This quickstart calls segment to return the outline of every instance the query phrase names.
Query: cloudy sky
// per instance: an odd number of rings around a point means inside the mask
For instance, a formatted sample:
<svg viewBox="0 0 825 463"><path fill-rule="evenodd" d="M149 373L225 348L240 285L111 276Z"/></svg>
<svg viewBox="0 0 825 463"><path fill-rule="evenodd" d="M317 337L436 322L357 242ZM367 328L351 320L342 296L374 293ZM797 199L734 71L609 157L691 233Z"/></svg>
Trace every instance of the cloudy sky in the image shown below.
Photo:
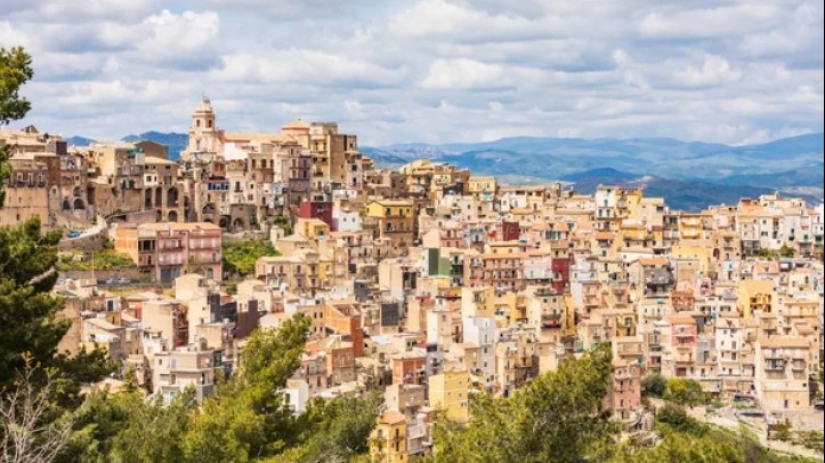
<svg viewBox="0 0 825 463"><path fill-rule="evenodd" d="M186 131L190 115L204 92L213 100L220 126L229 130L275 130L293 118L339 121L344 131L360 135L361 144L490 140L506 136L613 137L660 136L733 143L756 142L823 129L823 0L144 0L1 0L0 5L0 46L23 45L33 54L36 77L24 90L35 106L27 121L53 133L110 139L148 130Z"/></svg>

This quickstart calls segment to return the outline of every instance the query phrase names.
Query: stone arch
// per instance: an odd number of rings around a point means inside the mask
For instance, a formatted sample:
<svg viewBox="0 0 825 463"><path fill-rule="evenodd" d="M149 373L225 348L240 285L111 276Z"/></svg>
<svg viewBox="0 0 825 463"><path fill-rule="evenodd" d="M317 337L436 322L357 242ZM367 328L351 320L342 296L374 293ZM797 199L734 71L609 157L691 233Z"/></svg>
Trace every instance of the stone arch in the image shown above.
<svg viewBox="0 0 825 463"><path fill-rule="evenodd" d="M73 202L73 208L76 210L84 210L85 208L84 201L80 198L75 198Z"/></svg>
<svg viewBox="0 0 825 463"><path fill-rule="evenodd" d="M212 219L204 219L203 222L212 224L213 223L214 223Z"/></svg>
<svg viewBox="0 0 825 463"><path fill-rule="evenodd" d="M169 211L168 216L168 222L177 222L178 220L178 215L177 211L171 210L173 211Z"/></svg>
<svg viewBox="0 0 825 463"><path fill-rule="evenodd" d="M232 222L232 230L233 232L237 232L245 230L245 222L240 218L235 218Z"/></svg>
<svg viewBox="0 0 825 463"><path fill-rule="evenodd" d="M163 220L163 214L162 210L158 209L157 211L156 209L156 222L162 222Z"/></svg>
<svg viewBox="0 0 825 463"><path fill-rule="evenodd" d="M144 192L144 196L145 208L149 208L153 207L153 199L152 190L147 188Z"/></svg>
<svg viewBox="0 0 825 463"><path fill-rule="evenodd" d="M68 197L64 197L62 203L62 210L66 211L70 211L72 209L72 205Z"/></svg>
<svg viewBox="0 0 825 463"><path fill-rule="evenodd" d="M76 198L81 198L82 196L82 189L79 187L75 187L73 190L73 197Z"/></svg>
<svg viewBox="0 0 825 463"><path fill-rule="evenodd" d="M214 203L207 203L202 209L202 214L214 214L216 211L216 207Z"/></svg>
<svg viewBox="0 0 825 463"><path fill-rule="evenodd" d="M228 217L221 217L218 223L219 227L223 229L228 231L230 220Z"/></svg>
<svg viewBox="0 0 825 463"><path fill-rule="evenodd" d="M155 198L154 202L156 207L162 207L163 193L163 188L158 186L155 190Z"/></svg>
<svg viewBox="0 0 825 463"><path fill-rule="evenodd" d="M176 187L172 187L167 191L166 198L167 196L166 205L168 207L177 207L179 200L179 192Z"/></svg>

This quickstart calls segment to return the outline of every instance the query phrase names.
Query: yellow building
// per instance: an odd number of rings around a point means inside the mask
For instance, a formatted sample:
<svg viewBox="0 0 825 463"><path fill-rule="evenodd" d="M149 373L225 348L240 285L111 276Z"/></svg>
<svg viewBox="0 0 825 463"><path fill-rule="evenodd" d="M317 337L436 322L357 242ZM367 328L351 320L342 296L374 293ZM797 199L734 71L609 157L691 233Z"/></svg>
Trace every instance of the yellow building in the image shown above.
<svg viewBox="0 0 825 463"><path fill-rule="evenodd" d="M679 217L679 221L678 223L680 240L691 240L702 239L704 230L703 221L704 216L701 214L692 214L682 213Z"/></svg>
<svg viewBox="0 0 825 463"><path fill-rule="evenodd" d="M414 243L415 219L412 202L407 201L376 200L367 205L367 217L375 223L374 239L389 239L396 255L404 251Z"/></svg>
<svg viewBox="0 0 825 463"><path fill-rule="evenodd" d="M406 419L404 415L393 411L390 411L379 417L377 426L371 435L370 442L370 449L371 461L374 463L404 463L408 461L407 442L407 430Z"/></svg>
<svg viewBox="0 0 825 463"><path fill-rule="evenodd" d="M495 194L497 187L497 182L494 176L472 176L469 180L467 193L474 196L478 196L484 193L488 193Z"/></svg>
<svg viewBox="0 0 825 463"><path fill-rule="evenodd" d="M710 272L710 262L712 251L708 245L695 245L682 243L674 245L671 252L673 260L695 260L699 262L699 269L705 276Z"/></svg>
<svg viewBox="0 0 825 463"><path fill-rule="evenodd" d="M461 423L465 423L469 421L469 397L470 376L468 371L450 371L438 375L430 376L428 384L430 406L436 409L440 409L444 411L447 418L453 421Z"/></svg>
<svg viewBox="0 0 825 463"><path fill-rule="evenodd" d="M310 219L299 219L295 226L295 232L311 240L323 240L328 238L331 230L328 224L317 218Z"/></svg>
<svg viewBox="0 0 825 463"><path fill-rule="evenodd" d="M753 318L755 311L759 311L763 314L771 313L772 298L774 282L762 280L745 280L740 283L737 290L737 304L740 314L746 319Z"/></svg>

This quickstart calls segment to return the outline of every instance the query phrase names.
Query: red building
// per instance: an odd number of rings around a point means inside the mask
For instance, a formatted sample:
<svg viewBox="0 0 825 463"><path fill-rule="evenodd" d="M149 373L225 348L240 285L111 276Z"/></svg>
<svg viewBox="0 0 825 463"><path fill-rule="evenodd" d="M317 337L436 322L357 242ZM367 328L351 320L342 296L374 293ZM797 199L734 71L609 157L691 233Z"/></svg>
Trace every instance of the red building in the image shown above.
<svg viewBox="0 0 825 463"><path fill-rule="evenodd" d="M424 385L427 377L426 372L426 367L427 357L424 355L417 355L407 352L404 356L392 359L393 384L409 384Z"/></svg>
<svg viewBox="0 0 825 463"><path fill-rule="evenodd" d="M502 240L506 242L511 241L516 241L520 239L521 233L521 228L519 222L506 222L506 221L502 223Z"/></svg>
<svg viewBox="0 0 825 463"><path fill-rule="evenodd" d="M333 205L331 202L309 201L305 201L300 204L299 216L303 219L319 219L328 225L331 230L335 231L333 223Z"/></svg>
<svg viewBox="0 0 825 463"><path fill-rule="evenodd" d="M562 257L552 257L551 269L555 277L552 283L553 289L559 293L563 293L568 289L570 281L570 272L572 261L572 256L564 256Z"/></svg>

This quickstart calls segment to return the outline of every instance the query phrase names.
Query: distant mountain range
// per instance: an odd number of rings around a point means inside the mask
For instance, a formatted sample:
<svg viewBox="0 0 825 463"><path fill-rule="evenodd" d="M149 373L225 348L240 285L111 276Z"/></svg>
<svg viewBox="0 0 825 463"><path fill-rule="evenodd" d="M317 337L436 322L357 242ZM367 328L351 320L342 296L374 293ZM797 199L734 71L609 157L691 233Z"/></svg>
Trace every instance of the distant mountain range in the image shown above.
<svg viewBox="0 0 825 463"><path fill-rule="evenodd" d="M137 135L130 135L123 137L120 141L131 143L142 141L151 141L162 144L167 146L169 150L169 156L171 160L177 160L182 152L188 144L188 135L179 133L165 133L154 131L150 131ZM67 143L70 145L82 147L88 146L97 140L90 139L80 136L73 136L66 139Z"/></svg>
<svg viewBox="0 0 825 463"><path fill-rule="evenodd" d="M720 203L736 203L740 197L752 197L777 191L802 197L815 204L823 198L823 154L825 150L825 134L819 133L782 139L764 144L741 146L682 141L664 138L610 139L572 139L519 137L479 143L431 145L425 144L407 144L365 149L380 164L393 167L420 158L449 162L481 174L490 174L507 179L514 178L531 183L547 183L556 180L575 184L576 191L590 193L600 184L642 186L651 196L664 196L673 208L693 210Z"/></svg>
<svg viewBox="0 0 825 463"><path fill-rule="evenodd" d="M693 210L719 203L735 203L741 197L752 197L776 191L803 197L813 203L821 202L824 187L823 164L825 149L825 134L819 133L786 138L763 144L740 146L684 141L666 138L592 139L517 137L479 143L423 144L402 144L379 147L361 146L360 150L375 160L379 166L394 168L416 159L424 158L451 163L479 174L494 175L512 182L538 184L559 181L574 183L577 190L586 193L593 191L599 184L634 185L644 187L651 196L663 196L675 208ZM152 132L124 137L123 141L151 140L169 146L170 158L175 160L186 147L188 138L187 134ZM70 137L68 141L79 146L88 145L91 140L81 137Z"/></svg>

